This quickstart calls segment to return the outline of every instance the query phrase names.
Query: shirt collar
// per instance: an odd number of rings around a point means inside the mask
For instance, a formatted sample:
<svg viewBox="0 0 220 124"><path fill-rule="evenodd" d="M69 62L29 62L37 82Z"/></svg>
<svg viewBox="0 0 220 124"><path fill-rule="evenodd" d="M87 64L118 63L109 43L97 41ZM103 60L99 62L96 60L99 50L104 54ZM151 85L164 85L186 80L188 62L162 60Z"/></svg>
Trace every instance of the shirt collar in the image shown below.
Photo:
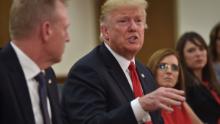
<svg viewBox="0 0 220 124"><path fill-rule="evenodd" d="M107 48L110 52L111 54L112 52L112 54L115 58L121 67L124 72L126 72L128 68L128 66L129 66L131 61L133 61L135 65L134 57L132 60L128 60L114 51L112 50L108 44L104 43Z"/></svg>
<svg viewBox="0 0 220 124"><path fill-rule="evenodd" d="M20 49L12 42L10 42L13 48L14 49L20 63L24 73L26 80L29 80L33 78L39 73L40 73L41 70L40 69L34 61L29 57Z"/></svg>

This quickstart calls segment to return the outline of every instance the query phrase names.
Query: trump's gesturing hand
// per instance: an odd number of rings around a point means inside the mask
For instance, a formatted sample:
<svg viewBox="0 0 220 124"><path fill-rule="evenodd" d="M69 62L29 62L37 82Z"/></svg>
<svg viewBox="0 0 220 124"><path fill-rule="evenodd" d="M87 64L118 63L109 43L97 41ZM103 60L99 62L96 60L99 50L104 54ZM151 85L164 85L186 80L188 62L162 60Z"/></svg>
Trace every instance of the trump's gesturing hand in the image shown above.
<svg viewBox="0 0 220 124"><path fill-rule="evenodd" d="M185 94L183 90L178 90L173 88L169 88L161 87L154 91L139 98L139 101L142 107L145 111L153 111L159 109L164 109L168 111L173 111L172 107L170 106L181 105L182 102L186 100L185 99L184 94Z"/></svg>

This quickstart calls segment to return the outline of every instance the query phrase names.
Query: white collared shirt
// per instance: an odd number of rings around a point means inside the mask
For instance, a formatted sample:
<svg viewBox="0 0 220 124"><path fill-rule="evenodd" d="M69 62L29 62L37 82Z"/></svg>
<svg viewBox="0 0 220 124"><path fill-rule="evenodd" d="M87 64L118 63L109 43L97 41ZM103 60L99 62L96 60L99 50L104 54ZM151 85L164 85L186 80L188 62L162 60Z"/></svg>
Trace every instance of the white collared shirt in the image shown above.
<svg viewBox="0 0 220 124"><path fill-rule="evenodd" d="M13 48L14 49L19 61L21 66L24 73L27 84L28 90L29 92L32 105L32 108L36 124L43 124L43 118L41 112L40 106L40 102L38 90L39 83L34 79L35 76L41 72L40 68L38 67L36 63L31 60L31 58L30 58L21 50L12 42L10 42ZM48 105L48 109L50 118L51 118L51 111L49 99L47 98Z"/></svg>
<svg viewBox="0 0 220 124"><path fill-rule="evenodd" d="M133 90L132 81L130 75L129 69L128 68L130 64L131 61L135 63L135 58L132 59L132 60L128 60L117 53L110 48L111 47L107 45L109 44L104 43L107 48L115 58L119 64L123 71L126 76L127 79L132 90ZM139 97L131 101L131 106L134 113L136 119L139 124L145 122L149 120L151 120L150 116L148 112L144 111L140 104L138 100L139 98Z"/></svg>

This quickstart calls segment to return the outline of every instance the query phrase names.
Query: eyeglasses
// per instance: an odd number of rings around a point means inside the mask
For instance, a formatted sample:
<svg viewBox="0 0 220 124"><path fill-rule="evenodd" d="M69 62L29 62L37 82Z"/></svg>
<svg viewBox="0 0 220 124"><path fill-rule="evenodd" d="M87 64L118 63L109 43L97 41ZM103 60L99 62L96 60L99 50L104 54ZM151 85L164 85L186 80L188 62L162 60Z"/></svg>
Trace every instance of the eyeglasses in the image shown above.
<svg viewBox="0 0 220 124"><path fill-rule="evenodd" d="M170 65L166 63L160 63L158 66L158 68L162 71L167 72L170 67L171 69L171 71L176 72L180 71L179 70L179 66L175 64L172 64Z"/></svg>

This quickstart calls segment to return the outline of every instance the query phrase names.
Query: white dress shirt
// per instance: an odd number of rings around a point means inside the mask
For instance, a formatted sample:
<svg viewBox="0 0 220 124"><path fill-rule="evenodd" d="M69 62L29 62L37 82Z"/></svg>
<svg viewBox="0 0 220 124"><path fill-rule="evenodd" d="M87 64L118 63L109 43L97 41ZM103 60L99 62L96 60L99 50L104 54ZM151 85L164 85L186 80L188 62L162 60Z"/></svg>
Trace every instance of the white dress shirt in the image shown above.
<svg viewBox="0 0 220 124"><path fill-rule="evenodd" d="M31 58L30 58L21 50L12 42L11 43L11 44L13 48L14 49L20 63L25 76L25 77L31 100L33 112L36 124L43 124L43 118L41 113L40 102L38 90L39 83L34 79L35 76L40 73L41 70L40 69L36 64L36 63L31 60ZM48 106L48 110L50 118L51 118L51 111L49 99L47 97Z"/></svg>
<svg viewBox="0 0 220 124"><path fill-rule="evenodd" d="M119 64L125 74L131 88L133 91L132 81L130 75L129 69L128 68L130 64L131 61L135 63L135 58L132 59L132 60L128 60L120 55L118 54L109 47L108 44L104 43L107 48L115 58ZM138 100L139 98L139 97L137 98L132 101L131 102L131 106L134 113L136 119L139 124L147 121L151 120L150 116L148 112L144 111L140 104Z"/></svg>

